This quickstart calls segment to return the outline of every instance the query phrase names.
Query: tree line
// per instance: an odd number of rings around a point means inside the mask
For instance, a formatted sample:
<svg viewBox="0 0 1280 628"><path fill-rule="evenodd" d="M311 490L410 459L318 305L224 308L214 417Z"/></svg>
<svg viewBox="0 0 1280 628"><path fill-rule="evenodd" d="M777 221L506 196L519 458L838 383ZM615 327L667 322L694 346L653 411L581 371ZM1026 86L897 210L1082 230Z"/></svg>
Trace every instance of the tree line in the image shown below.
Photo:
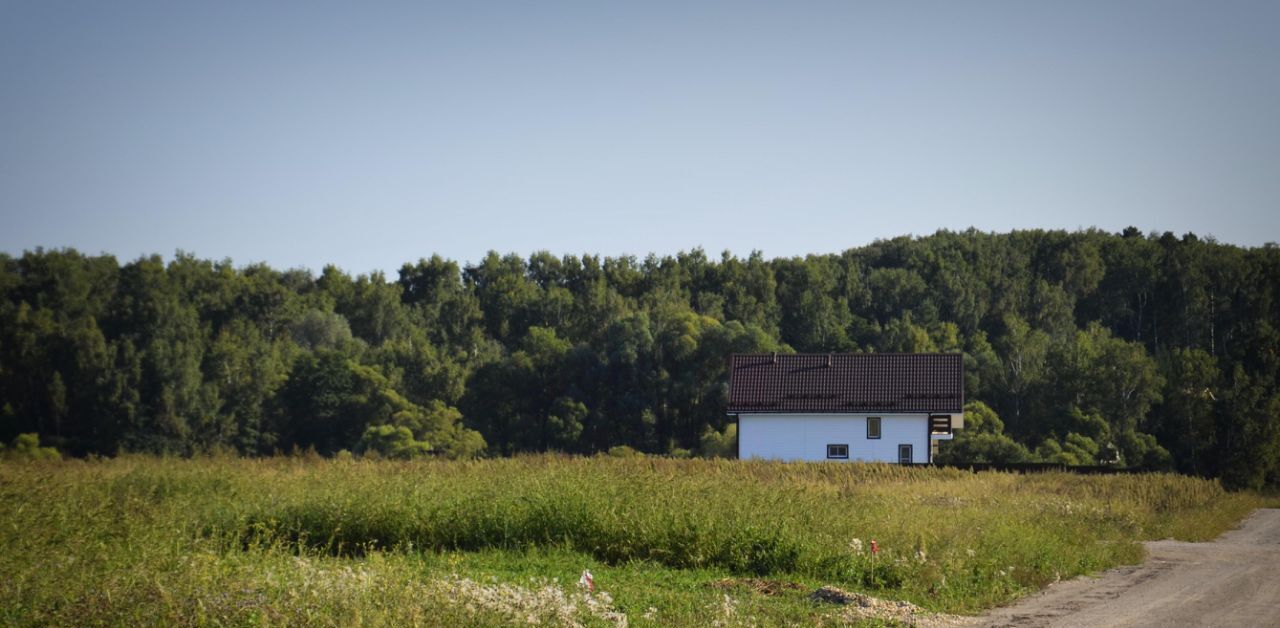
<svg viewBox="0 0 1280 628"><path fill-rule="evenodd" d="M1144 234L1131 227L1118 235L1099 231L949 232L879 241L839 253L767 260L759 252L710 258L701 250L644 258L497 254L464 266L436 255L403 265L394 279L378 272L354 277L330 265L319 272L207 260L179 252L169 263L154 255L121 264L113 256L40 249L0 260L0 441L31 433L69 455L110 455L125 451L188 454L224 448L252 455L311 448L323 454L372 452L392 457L504 455L528 451L600 452L619 447L669 455L732 451L733 421L726 413L728 355L737 352L964 352L969 425L942 457L978 461L1034 460L1172 468L1249 487L1280 483L1280 301L1280 248L1241 248L1188 234Z"/></svg>

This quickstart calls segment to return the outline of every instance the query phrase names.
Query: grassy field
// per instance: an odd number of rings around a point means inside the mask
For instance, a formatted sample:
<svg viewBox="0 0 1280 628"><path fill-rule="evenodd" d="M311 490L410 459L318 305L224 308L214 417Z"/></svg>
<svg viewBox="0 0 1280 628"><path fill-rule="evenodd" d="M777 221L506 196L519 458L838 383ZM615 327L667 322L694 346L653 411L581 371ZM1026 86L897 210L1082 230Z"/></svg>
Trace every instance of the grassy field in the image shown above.
<svg viewBox="0 0 1280 628"><path fill-rule="evenodd" d="M350 460L126 457L107 461L0 463L0 623L21 625L172 624L215 625L482 625L523 623L606 625L706 625L841 624L851 619L839 606L810 602L808 595L823 584L913 603L931 611L971 614L1072 576L1142 559L1141 540L1171 537L1192 541L1213 538L1262 502L1256 495L1225 492L1214 482L1169 475L1080 476L1056 473L1020 475L872 465L545 457L468 462L399 462ZM596 593L586 594L576 585L584 568L595 574Z"/></svg>

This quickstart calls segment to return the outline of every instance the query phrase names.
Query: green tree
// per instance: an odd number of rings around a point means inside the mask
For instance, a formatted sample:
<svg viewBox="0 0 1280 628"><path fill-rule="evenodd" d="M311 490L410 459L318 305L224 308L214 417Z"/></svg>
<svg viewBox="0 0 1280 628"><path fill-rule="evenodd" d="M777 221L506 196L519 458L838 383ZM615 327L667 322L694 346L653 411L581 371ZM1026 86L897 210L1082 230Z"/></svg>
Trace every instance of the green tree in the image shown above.
<svg viewBox="0 0 1280 628"><path fill-rule="evenodd" d="M426 442L416 440L411 430L405 427L390 425L370 425L365 429L358 446L357 451L365 455L374 454L385 458L396 459L410 459L424 457L431 453L431 445Z"/></svg>
<svg viewBox="0 0 1280 628"><path fill-rule="evenodd" d="M1257 490L1270 483L1274 484L1280 471L1280 394L1268 390L1267 386L1250 377L1238 364L1233 371L1230 388L1225 393L1225 401L1219 405L1219 421L1224 424L1224 446L1222 450L1222 480L1227 486Z"/></svg>
<svg viewBox="0 0 1280 628"><path fill-rule="evenodd" d="M1050 345L1050 338L1045 332L1031 328L1026 322L1011 314L1004 318L1005 332L998 341L998 352L1001 357L1002 366L995 384L1002 393L1003 409L1006 416L1012 415L1014 432L1022 435L1035 431L1023 415L1027 411L1028 395L1044 380L1046 360Z"/></svg>
<svg viewBox="0 0 1280 628"><path fill-rule="evenodd" d="M434 346L441 347L445 354L469 360L489 354L488 342L484 333L484 318L478 298L462 280L462 271L456 263L437 256L420 260L414 265L406 264L399 270L399 281L402 301L410 308L410 320L426 333L428 339Z"/></svg>
<svg viewBox="0 0 1280 628"><path fill-rule="evenodd" d="M801 259L777 260L775 264L779 295L778 300L783 306L780 326L782 341L798 350L822 352L845 351L853 348L846 331L853 320L847 303L837 297L838 277L836 266L830 259L816 256Z"/></svg>
<svg viewBox="0 0 1280 628"><path fill-rule="evenodd" d="M164 265L157 255L127 264L120 271L118 287L106 318L109 333L135 347L137 353L127 353L137 362L127 367L138 369L136 405L125 409L126 424L120 445L137 451L185 453L208 446L198 439L220 421L216 411L220 404L216 387L206 384L201 370L207 339L195 308L183 300L177 286L170 281Z"/></svg>
<svg viewBox="0 0 1280 628"><path fill-rule="evenodd" d="M941 463L959 464L964 463L1014 463L1030 461L1033 456L1025 447L1003 433L1004 424L994 410L981 401L968 401L964 407L964 427L956 431L951 440L941 442L935 461Z"/></svg>
<svg viewBox="0 0 1280 628"><path fill-rule="evenodd" d="M291 326L291 336L295 343L307 350L322 349L341 349L353 340L352 334L347 319L340 314L313 309L306 312Z"/></svg>
<svg viewBox="0 0 1280 628"><path fill-rule="evenodd" d="M1197 475L1204 474L1214 467L1214 451L1219 447L1214 414L1214 405L1217 401L1215 390L1220 375L1216 359L1203 350L1179 347L1166 352L1160 359L1160 367L1165 383L1162 401L1154 410L1156 435L1177 455L1180 470Z"/></svg>

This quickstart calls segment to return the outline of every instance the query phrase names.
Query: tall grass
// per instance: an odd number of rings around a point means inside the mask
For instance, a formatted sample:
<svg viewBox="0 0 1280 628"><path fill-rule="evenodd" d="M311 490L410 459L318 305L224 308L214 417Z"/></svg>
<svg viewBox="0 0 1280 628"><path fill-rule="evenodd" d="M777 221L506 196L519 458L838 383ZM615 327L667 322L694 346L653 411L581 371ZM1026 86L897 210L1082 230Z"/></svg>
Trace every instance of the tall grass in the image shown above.
<svg viewBox="0 0 1280 628"><path fill-rule="evenodd" d="M582 557L609 569L768 577L831 584L910 600L938 610L974 612L1057 580L1142 558L1141 540L1170 536L1198 540L1214 537L1260 503L1254 495L1225 493L1216 482L1171 475L1077 476L1059 473L1025 475L871 465L534 456L514 459L453 462L206 458L192 460L145 458L0 465L0 574L0 623L445 623L446 617L488 624L527 619L485 606L458 604L458 557L496 552L510 562L539 552ZM616 592L624 608L648 594ZM534 610L554 620L562 610Z"/></svg>

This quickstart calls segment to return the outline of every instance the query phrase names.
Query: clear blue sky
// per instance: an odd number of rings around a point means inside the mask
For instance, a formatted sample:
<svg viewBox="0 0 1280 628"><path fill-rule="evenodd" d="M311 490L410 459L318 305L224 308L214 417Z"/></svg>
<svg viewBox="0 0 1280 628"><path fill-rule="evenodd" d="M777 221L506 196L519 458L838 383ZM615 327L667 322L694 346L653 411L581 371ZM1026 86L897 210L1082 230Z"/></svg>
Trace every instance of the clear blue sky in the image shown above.
<svg viewBox="0 0 1280 628"><path fill-rule="evenodd" d="M1249 246L1280 238L1280 2L774 2L319 2L241 2L0 0L0 250L13 254L41 245L111 253L125 260L183 249L201 257L315 269L332 262L351 272L394 269L435 252L460 261L477 260L487 251L629 254L761 249L767 257L838 251L885 237L949 229L1078 228L1190 231Z"/></svg>

